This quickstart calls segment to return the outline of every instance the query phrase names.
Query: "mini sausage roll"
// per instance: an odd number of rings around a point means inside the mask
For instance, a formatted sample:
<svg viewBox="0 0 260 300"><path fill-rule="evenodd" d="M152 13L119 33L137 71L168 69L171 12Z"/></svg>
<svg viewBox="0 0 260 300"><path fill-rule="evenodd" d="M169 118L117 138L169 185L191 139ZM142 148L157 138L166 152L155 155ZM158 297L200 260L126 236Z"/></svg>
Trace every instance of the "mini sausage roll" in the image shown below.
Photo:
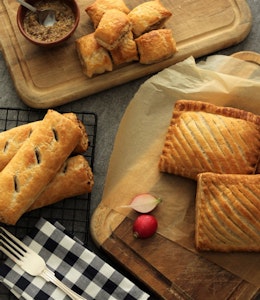
<svg viewBox="0 0 260 300"><path fill-rule="evenodd" d="M133 34L130 30L122 40L118 47L113 50L110 51L111 56L113 61L115 65L119 65L121 64L139 60L139 58L136 43L134 39L133 38Z"/></svg>
<svg viewBox="0 0 260 300"><path fill-rule="evenodd" d="M77 51L83 70L84 74L91 78L95 74L101 74L107 71L112 71L113 68L112 61L108 52L108 51L98 44L94 36L94 33L91 33L80 38L76 40L76 47Z"/></svg>
<svg viewBox="0 0 260 300"><path fill-rule="evenodd" d="M94 35L98 43L102 46L108 50L112 50L116 48L119 44L124 36L131 30L131 24L127 14L116 9L112 9L107 11L106 11L101 19L97 28L95 31Z"/></svg>
<svg viewBox="0 0 260 300"><path fill-rule="evenodd" d="M93 23L95 29L98 25L103 15L107 10L112 9L117 9L127 14L131 11L130 10L126 5L123 0L96 0L92 5L88 6L85 10L86 12L89 16Z"/></svg>
<svg viewBox="0 0 260 300"><path fill-rule="evenodd" d="M132 24L132 30L136 38L137 37L143 34L152 30L163 28L165 23L173 14L168 10L158 1L148 1L141 4L135 7L128 15Z"/></svg>
<svg viewBox="0 0 260 300"><path fill-rule="evenodd" d="M153 30L149 32L142 35L135 40L137 45L138 50L140 57L140 63L145 64L151 64L156 63L171 57L176 51L176 43L172 35L172 31L169 29L159 29L157 30Z"/></svg>

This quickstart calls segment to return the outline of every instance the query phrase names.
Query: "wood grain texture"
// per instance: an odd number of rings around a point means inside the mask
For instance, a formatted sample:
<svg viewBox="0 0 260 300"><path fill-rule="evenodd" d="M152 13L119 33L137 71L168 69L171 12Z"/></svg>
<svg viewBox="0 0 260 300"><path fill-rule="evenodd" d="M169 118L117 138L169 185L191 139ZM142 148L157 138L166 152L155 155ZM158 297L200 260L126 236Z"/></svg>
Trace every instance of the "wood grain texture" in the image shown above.
<svg viewBox="0 0 260 300"><path fill-rule="evenodd" d="M148 285L151 290L157 294L159 299L208 299L212 300L225 299L253 299L257 292L258 288L206 259L157 234L143 243L143 240L134 238L132 232L132 219L125 218L123 222L119 225L110 237L102 244L101 248L105 251L112 255L129 271L138 276L139 279Z"/></svg>
<svg viewBox="0 0 260 300"><path fill-rule="evenodd" d="M158 295L158 299L179 299L200 300L208 299L212 300L217 299L242 299L254 299L256 295L260 294L259 274L257 267L259 264L259 253L249 254L245 254L249 259L248 261L251 266L245 264L242 266L239 255L235 257L236 264L241 265L240 277L232 272L232 263L229 254L225 257L221 254L218 258L214 253L199 253L194 250L194 246L183 242L181 239L176 242L172 241L169 237L157 233L151 238L144 241L133 238L132 230L133 220L136 216L133 211L126 217L117 210L113 209L113 204L109 200L114 198L109 195L109 197L104 197L92 216L91 223L91 231L92 237L98 246L151 289L154 293ZM251 52L250 53L238 52L232 56L240 59L252 62L259 66L259 54ZM194 208L191 203L188 213L189 224L194 227ZM251 74L248 70L244 70L244 78L248 78ZM162 219L158 219L159 224L164 223ZM228 65L226 69L222 69L223 72L228 71ZM225 267L222 263L223 257L225 261ZM250 279L245 280L242 275ZM141 173L140 180L143 180Z"/></svg>
<svg viewBox="0 0 260 300"><path fill-rule="evenodd" d="M0 25L2 29L0 33L0 46L13 79L16 90L24 103L31 107L38 108L48 108L58 106L101 91L159 71L190 56L198 57L209 54L238 43L246 37L251 28L251 13L245 0L196 0L178 0L174 1L166 0L160 1L174 14L167 23L167 28L172 28L177 44L178 51L173 57L162 62L148 66L134 63L119 67L108 73L89 79L82 73L80 63L75 50L75 39L93 31L93 27L84 9L94 0L78 0L81 13L80 23L74 35L62 46L52 49L43 49L29 43L20 33L16 24L16 12L19 4L12 0L0 0ZM126 4L131 9L144 0L126 0Z"/></svg>

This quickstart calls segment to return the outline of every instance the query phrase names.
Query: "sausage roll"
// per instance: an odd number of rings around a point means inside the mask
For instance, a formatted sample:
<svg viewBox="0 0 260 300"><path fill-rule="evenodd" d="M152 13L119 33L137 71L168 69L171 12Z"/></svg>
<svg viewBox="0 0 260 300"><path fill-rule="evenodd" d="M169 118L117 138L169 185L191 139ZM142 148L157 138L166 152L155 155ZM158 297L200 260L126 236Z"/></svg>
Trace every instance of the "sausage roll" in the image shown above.
<svg viewBox="0 0 260 300"><path fill-rule="evenodd" d="M40 121L35 121L9 129L0 133L0 171L6 166L19 149L22 146L26 139L28 139L37 126ZM89 141L85 126L77 117L75 113L64 113L63 115L71 120L81 129L82 135L76 147L73 151L73 153L77 154L85 152L87 150Z"/></svg>
<svg viewBox="0 0 260 300"><path fill-rule="evenodd" d="M176 51L176 43L173 37L171 29L159 29L157 30L153 30L149 32L142 35L135 40L136 42L140 58L140 63L145 64L151 64L159 62L171 57Z"/></svg>
<svg viewBox="0 0 260 300"><path fill-rule="evenodd" d="M29 208L55 176L65 161L76 146L81 135L80 129L72 121L53 110L49 110L44 118L37 126L28 139L23 144L5 168L0 173L0 190L1 194L0 205L0 221L7 224L15 224L24 212Z"/></svg>
<svg viewBox="0 0 260 300"><path fill-rule="evenodd" d="M128 14L130 10L129 9L126 5L123 0L96 0L96 1L85 9L86 12L89 16L93 23L95 29L98 25L103 15L107 10L112 9L116 9Z"/></svg>
<svg viewBox="0 0 260 300"><path fill-rule="evenodd" d="M110 51L111 56L113 61L115 65L119 65L121 64L139 60L139 58L136 43L134 39L133 38L133 34L130 30L124 37L118 46L114 49Z"/></svg>
<svg viewBox="0 0 260 300"><path fill-rule="evenodd" d="M28 211L43 207L44 206L50 205L55 203L66 198L70 198L76 196L87 193L90 193L94 184L93 174L91 169L86 159L81 155L77 155L71 157L67 159L61 168L52 181L48 184L44 190L28 209Z"/></svg>
<svg viewBox="0 0 260 300"><path fill-rule="evenodd" d="M114 49L119 45L123 38L131 29L131 24L127 14L116 9L112 9L105 12L101 19L99 24L94 33L96 39L99 44L108 50Z"/></svg>
<svg viewBox="0 0 260 300"><path fill-rule="evenodd" d="M76 40L76 47L79 58L82 66L83 72L86 75L90 78L95 74L101 74L107 71L112 71L113 67L112 61L109 54L107 50L100 45L95 38L93 32L80 38Z"/></svg>
<svg viewBox="0 0 260 300"><path fill-rule="evenodd" d="M159 29L164 27L165 23L173 14L163 6L160 1L156 0L154 1L148 1L141 4L135 7L128 15L132 24L132 30L136 38L137 37L149 31Z"/></svg>

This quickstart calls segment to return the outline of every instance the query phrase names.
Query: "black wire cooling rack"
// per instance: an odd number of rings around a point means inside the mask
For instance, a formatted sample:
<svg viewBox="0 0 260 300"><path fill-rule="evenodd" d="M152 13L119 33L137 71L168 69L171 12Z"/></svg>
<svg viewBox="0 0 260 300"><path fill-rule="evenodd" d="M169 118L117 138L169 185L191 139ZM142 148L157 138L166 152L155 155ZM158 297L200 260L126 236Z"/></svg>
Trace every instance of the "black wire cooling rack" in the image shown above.
<svg viewBox="0 0 260 300"><path fill-rule="evenodd" d="M66 229L72 233L87 245L90 238L89 226L90 218L90 209L91 193L83 195L64 200L52 205L26 213L20 219L15 226L10 226L4 225L4 227L14 234L17 237L21 239L30 231L41 217L51 221L59 221ZM4 108L0 108L0 132L10 129L17 126L43 119L43 118L47 111L41 110L22 109ZM94 172L94 159L97 124L97 118L96 114L87 112L83 113L74 111L78 118L85 125L89 141L89 146L84 155L92 169ZM1 283L0 286L0 299L5 300L16 299ZM5 259L5 255L0 251L0 265Z"/></svg>

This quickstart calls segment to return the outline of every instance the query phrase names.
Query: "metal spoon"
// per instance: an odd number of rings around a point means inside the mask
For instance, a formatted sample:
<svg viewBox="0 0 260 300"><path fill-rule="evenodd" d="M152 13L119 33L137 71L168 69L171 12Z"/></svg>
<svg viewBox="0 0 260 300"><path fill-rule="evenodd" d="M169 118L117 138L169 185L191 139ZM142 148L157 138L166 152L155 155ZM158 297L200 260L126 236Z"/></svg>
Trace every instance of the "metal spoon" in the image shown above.
<svg viewBox="0 0 260 300"><path fill-rule="evenodd" d="M43 10L38 9L26 2L22 0L17 0L20 4L33 12L37 14L39 23L45 26L46 27L54 25L54 24L56 21L56 13L54 10L48 9L41 9Z"/></svg>

